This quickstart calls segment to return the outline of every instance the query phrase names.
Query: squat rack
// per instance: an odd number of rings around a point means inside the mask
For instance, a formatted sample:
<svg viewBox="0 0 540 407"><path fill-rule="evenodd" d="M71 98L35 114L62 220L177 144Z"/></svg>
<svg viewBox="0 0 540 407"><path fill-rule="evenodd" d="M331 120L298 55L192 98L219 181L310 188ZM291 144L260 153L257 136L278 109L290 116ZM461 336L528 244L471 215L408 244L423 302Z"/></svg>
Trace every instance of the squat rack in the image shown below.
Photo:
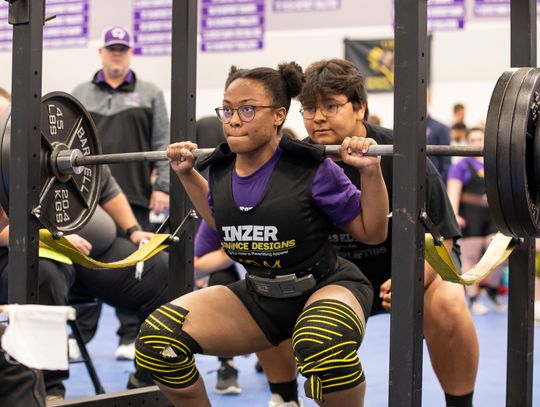
<svg viewBox="0 0 540 407"><path fill-rule="evenodd" d="M9 4L9 23L13 25L12 90L12 131L10 173L10 219L9 288L8 297L9 303L38 303L38 234L39 224L30 211L38 203L40 168L40 136L42 80L43 27L45 16L44 0L6 0ZM171 105L171 142L180 141L180 135L188 135L191 142L195 140L195 116L197 33L197 0L172 1L172 46ZM193 246L195 223L191 221L184 233L184 237L169 254L169 298L174 298L193 289ZM66 401L54 405L103 406L126 406L151 405L156 407L170 406L170 403L154 385L153 387ZM174 231L191 209L191 203L176 177L171 174L170 213L170 228Z"/></svg>
<svg viewBox="0 0 540 407"><path fill-rule="evenodd" d="M425 119L427 68L427 2L423 0L395 0L395 75L394 112L395 134L393 220L393 310L391 317L389 406L421 406L422 376L424 229L418 217L425 204L423 193L425 186ZM39 157L40 109L42 78L44 0L7 0L9 4L9 23L13 24L12 125L10 181L10 232L9 303L37 303L38 223L30 212L38 201ZM507 386L506 405L511 406L532 406L534 263L534 239L527 239L511 256L508 323ZM171 142L179 141L179 135L186 134L194 141L195 121L197 18L197 0L173 1L172 51ZM536 66L536 0L511 0L511 66ZM169 285L171 298L193 290L193 243L194 227L193 223L184 233L184 239L169 254ZM142 405L165 406L171 405L155 387L109 394L60 403L55 405L104 406ZM190 209L190 202L176 178L171 175L171 228L176 228Z"/></svg>
<svg viewBox="0 0 540 407"><path fill-rule="evenodd" d="M394 124L395 146L393 182L392 259L392 309L391 317L389 406L420 406L422 395L423 310L424 228L419 220L421 209L425 207L424 191L425 187L426 135L427 29L427 2L423 0L395 0L395 59ZM534 239L526 238L510 257L508 327L507 378L506 406L532 406L532 387L534 324ZM536 0L511 0L511 67L536 66Z"/></svg>

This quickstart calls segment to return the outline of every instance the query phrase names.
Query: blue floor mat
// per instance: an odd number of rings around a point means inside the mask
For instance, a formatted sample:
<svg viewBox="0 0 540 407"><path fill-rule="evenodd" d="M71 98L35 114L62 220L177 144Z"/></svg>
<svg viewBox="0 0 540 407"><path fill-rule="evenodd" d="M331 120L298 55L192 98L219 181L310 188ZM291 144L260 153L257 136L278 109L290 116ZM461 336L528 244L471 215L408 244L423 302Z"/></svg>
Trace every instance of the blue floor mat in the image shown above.
<svg viewBox="0 0 540 407"><path fill-rule="evenodd" d="M485 315L474 317L480 343L480 364L474 398L475 406L501 407L505 405L507 314L492 311ZM197 355L197 366L204 380L213 406L220 407L265 407L270 397L265 375L255 372L256 357L252 355L245 357L235 357L235 364L239 371L239 384L242 389L242 395L218 395L213 392L219 364L215 357ZM389 335L390 319L387 314L370 318L367 327L367 333L360 351L360 358L366 373L367 382L366 407L383 407L387 405L388 391L389 349ZM88 347L103 385L107 392L121 391L125 389L129 373L133 371L133 362L119 362L114 359L117 342L116 331L118 323L111 307L104 307L97 334ZM424 346L423 381L422 397L424 406L445 406L444 396L431 367L426 347ZM94 394L91 382L83 364L71 364L70 377L66 384L67 392L65 397L72 399ZM540 405L540 371L540 347L537 340L535 346L534 368L536 372L533 389L537 390L533 402L534 407ZM304 397L305 407L316 407L315 403ZM299 386L301 394L304 379L299 376ZM537 339L540 334L540 328L536 327L534 332Z"/></svg>

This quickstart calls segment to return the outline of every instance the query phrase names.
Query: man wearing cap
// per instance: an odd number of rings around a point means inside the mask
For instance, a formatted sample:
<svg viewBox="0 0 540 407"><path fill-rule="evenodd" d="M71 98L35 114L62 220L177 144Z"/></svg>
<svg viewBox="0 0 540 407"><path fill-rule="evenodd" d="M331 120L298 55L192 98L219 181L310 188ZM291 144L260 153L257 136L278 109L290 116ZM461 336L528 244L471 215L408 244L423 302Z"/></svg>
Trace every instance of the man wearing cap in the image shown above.
<svg viewBox="0 0 540 407"><path fill-rule="evenodd" d="M138 78L130 68L133 53L129 31L119 26L114 26L105 30L103 37L104 43L99 52L103 67L96 73L91 81L78 85L72 93L86 108L91 114L96 124L103 153L118 153L155 150L165 150L169 142L169 120L162 91L156 86ZM111 165L111 171L125 193L138 221L137 229L148 229L150 211L159 214L167 211L169 206L169 170L167 161L153 163L128 163ZM157 171L157 180L151 184L151 174L154 167Z"/></svg>
<svg viewBox="0 0 540 407"><path fill-rule="evenodd" d="M78 85L71 93L87 108L95 122L104 154L157 150L166 150L169 143L169 120L163 93L158 87L151 83L139 79L130 68L133 53L130 33L122 27L114 26L105 30L103 36L103 46L98 50L103 68L96 72L91 81ZM169 167L166 161L152 163L129 163L112 165L110 169L127 198L138 222L127 230L127 236L138 230L151 230L149 218L150 210L157 214L169 211ZM138 318L124 311L117 312L121 325L118 331L120 343L115 356L120 359L130 359L134 357L133 341L138 330ZM158 173L155 182L151 182L151 175L154 170Z"/></svg>

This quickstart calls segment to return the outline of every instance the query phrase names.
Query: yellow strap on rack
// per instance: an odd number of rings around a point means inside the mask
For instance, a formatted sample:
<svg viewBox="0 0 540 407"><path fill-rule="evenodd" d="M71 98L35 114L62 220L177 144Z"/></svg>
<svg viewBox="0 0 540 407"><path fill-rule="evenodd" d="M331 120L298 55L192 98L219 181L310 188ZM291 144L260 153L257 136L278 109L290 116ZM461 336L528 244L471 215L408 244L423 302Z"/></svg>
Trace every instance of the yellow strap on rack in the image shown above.
<svg viewBox="0 0 540 407"><path fill-rule="evenodd" d="M101 268L112 269L128 267L147 260L169 246L169 240L170 234L156 234L143 246L124 259L109 263L100 262L87 256L82 253L65 238L56 239L52 236L51 232L45 229L40 229L39 234L41 241L51 249L66 256L74 262L88 268L96 269Z"/></svg>
<svg viewBox="0 0 540 407"><path fill-rule="evenodd" d="M489 245L479 262L466 272L462 274L460 274L445 246L443 245L435 245L433 237L430 233L425 235L425 257L428 262L433 268L444 280L459 283L463 285L471 285L479 282L489 275L494 269L507 259L517 244L517 240L498 232Z"/></svg>
<svg viewBox="0 0 540 407"><path fill-rule="evenodd" d="M69 257L51 249L44 247L39 247L39 252L38 254L39 258L44 258L71 265L73 264L73 262Z"/></svg>

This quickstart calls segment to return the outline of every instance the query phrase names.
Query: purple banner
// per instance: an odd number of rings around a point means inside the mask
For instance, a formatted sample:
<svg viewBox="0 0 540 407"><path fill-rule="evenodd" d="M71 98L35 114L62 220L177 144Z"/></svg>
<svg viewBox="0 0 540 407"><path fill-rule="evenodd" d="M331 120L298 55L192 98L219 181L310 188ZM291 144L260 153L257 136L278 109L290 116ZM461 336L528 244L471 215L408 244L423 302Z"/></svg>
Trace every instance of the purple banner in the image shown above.
<svg viewBox="0 0 540 407"><path fill-rule="evenodd" d="M240 51L258 50L263 48L264 44L265 10L264 0L203 0L200 23L201 45L201 51L206 52L217 52Z"/></svg>
<svg viewBox="0 0 540 407"><path fill-rule="evenodd" d="M276 13L303 12L332 11L340 9L341 5L341 0L273 0L273 11Z"/></svg>
<svg viewBox="0 0 540 407"><path fill-rule="evenodd" d="M465 0L428 0L427 15L428 19L427 24L428 32L439 31L445 31L463 29L465 24L466 11L465 6ZM395 21L394 17L395 1L392 10L392 21Z"/></svg>
<svg viewBox="0 0 540 407"><path fill-rule="evenodd" d="M450 30L463 29L466 15L464 0L429 0L427 10L428 18L428 32L439 31L446 31Z"/></svg>
<svg viewBox="0 0 540 407"><path fill-rule="evenodd" d="M10 51L12 48L12 26L8 24L8 7L9 7L8 3L4 1L0 1L0 51Z"/></svg>
<svg viewBox="0 0 540 407"><path fill-rule="evenodd" d="M134 0L133 5L134 14L133 15L134 51L136 55L171 55L172 27L172 0Z"/></svg>
<svg viewBox="0 0 540 407"><path fill-rule="evenodd" d="M43 49L77 47L86 47L88 40L88 24L89 4L89 0L46 0L46 7L45 12L47 16L55 15L55 18L46 22L43 35ZM0 1L0 51L7 51L11 50L12 44L12 26L8 24L8 2Z"/></svg>
<svg viewBox="0 0 540 407"><path fill-rule="evenodd" d="M505 18L510 16L510 0L474 0L473 12L475 17L484 18L494 18L505 17ZM540 10L538 7L540 4L540 0L537 0L537 14L540 14Z"/></svg>
<svg viewBox="0 0 540 407"><path fill-rule="evenodd" d="M490 18L493 17L508 17L510 14L510 0L475 0L473 8L473 12L475 17L485 18L486 17Z"/></svg>

